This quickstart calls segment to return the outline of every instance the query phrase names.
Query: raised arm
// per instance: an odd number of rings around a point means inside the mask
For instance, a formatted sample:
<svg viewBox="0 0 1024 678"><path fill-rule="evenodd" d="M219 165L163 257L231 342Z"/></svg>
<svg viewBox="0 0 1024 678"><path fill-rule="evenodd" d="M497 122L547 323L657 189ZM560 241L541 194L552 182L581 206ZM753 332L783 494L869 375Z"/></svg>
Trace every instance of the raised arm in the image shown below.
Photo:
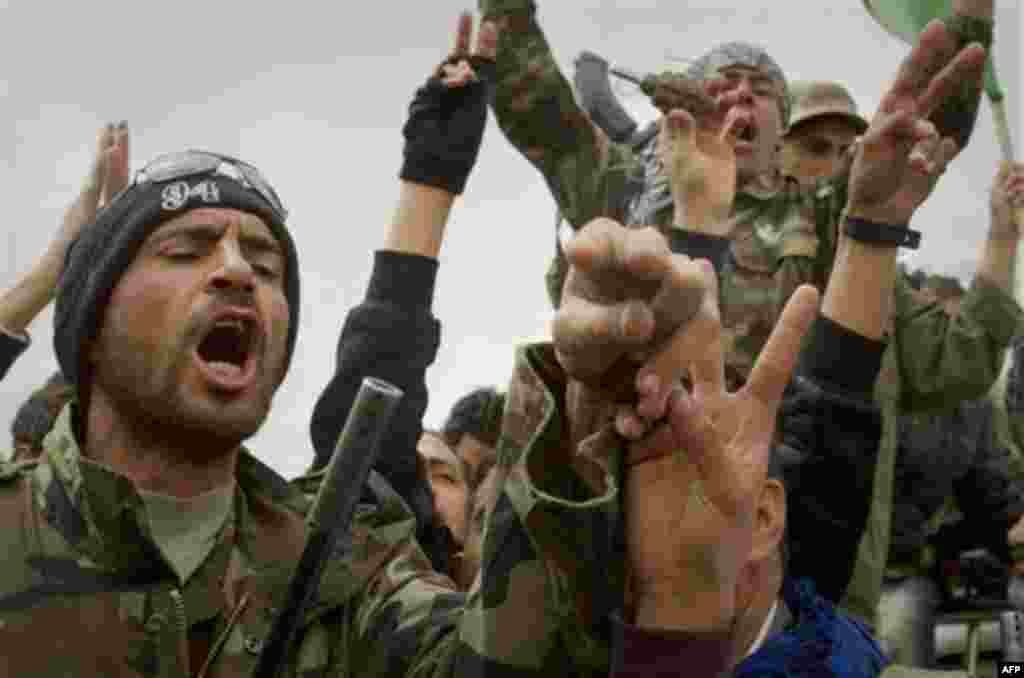
<svg viewBox="0 0 1024 678"><path fill-rule="evenodd" d="M128 129L125 122L116 125L110 124L101 129L91 169L79 194L65 212L62 226L46 250L27 273L15 282L14 286L0 294L0 380L14 361L27 346L29 341L27 330L31 323L53 299L68 248L84 225L92 221L99 207L107 202L128 183Z"/></svg>
<svg viewBox="0 0 1024 678"><path fill-rule="evenodd" d="M314 468L326 466L363 378L369 376L389 380L405 392L382 446L384 451L376 468L412 508L418 522L417 536L438 570L447 571L450 538L435 516L429 483L417 461L417 445L428 400L425 372L437 355L441 329L431 310L440 249L453 200L463 190L476 158L486 124L487 86L493 65L494 33L483 27L474 54L468 52L472 22L467 14L460 19L454 53L415 94L404 130L405 144L398 203L381 250L377 251L365 301L348 314L339 340L335 373L316 403L309 428L316 453Z"/></svg>
<svg viewBox="0 0 1024 678"><path fill-rule="evenodd" d="M493 109L500 127L505 136L542 174L563 215L576 231L596 217L607 216L622 221L623 200L630 163L625 147L612 143L576 102L571 86L559 69L547 40L538 23L536 3L532 0L480 0L479 5L484 21L494 22L498 29L497 70Z"/></svg>

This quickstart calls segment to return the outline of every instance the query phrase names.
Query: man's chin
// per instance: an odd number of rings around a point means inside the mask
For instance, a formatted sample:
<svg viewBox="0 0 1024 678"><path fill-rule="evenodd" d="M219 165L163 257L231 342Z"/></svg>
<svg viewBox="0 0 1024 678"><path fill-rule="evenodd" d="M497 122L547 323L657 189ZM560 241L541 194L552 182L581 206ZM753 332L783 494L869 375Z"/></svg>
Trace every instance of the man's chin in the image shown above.
<svg viewBox="0 0 1024 678"><path fill-rule="evenodd" d="M228 412L223 411L215 413L211 417L207 418L208 424L207 428L212 435L227 436L237 439L239 443L255 435L266 420L267 411L262 408L255 408L242 411Z"/></svg>
<svg viewBox="0 0 1024 678"><path fill-rule="evenodd" d="M217 446L238 445L255 435L266 420L269 407L260 403L248 402L219 403L214 401L186 405L180 409L178 418L181 423L181 430L197 441L204 439Z"/></svg>

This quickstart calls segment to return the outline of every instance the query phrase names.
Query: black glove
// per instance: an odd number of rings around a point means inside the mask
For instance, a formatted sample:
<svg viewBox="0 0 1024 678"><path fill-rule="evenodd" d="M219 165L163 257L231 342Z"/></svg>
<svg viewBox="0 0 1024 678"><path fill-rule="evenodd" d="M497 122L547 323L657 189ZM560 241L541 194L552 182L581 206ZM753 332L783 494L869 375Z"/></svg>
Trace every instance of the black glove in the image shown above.
<svg viewBox="0 0 1024 678"><path fill-rule="evenodd" d="M457 195L463 192L468 176L476 161L487 119L487 110L496 68L494 60L471 56L468 60L477 76L475 80L459 87L449 88L441 81L441 67L416 93L409 110L409 117L403 128L405 140L404 160L399 177L404 180L436 187ZM444 63L456 63L458 59L452 58Z"/></svg>

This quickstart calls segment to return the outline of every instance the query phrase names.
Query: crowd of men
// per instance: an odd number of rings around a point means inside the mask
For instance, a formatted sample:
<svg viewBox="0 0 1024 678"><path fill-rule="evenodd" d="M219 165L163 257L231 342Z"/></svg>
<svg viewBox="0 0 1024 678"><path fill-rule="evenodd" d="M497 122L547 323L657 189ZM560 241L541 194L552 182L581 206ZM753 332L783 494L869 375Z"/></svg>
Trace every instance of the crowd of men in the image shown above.
<svg viewBox="0 0 1024 678"><path fill-rule="evenodd" d="M57 373L26 399L12 423L12 455L0 468L0 676L245 676L253 673L306 542L308 515L364 377L384 378L404 391L347 534L330 554L314 598L298 620L284 671L288 676L896 676L934 667L934 616L942 604L936 550L988 548L1011 574L1024 574L1024 476L1020 469L1024 382L1016 361L1004 404L987 399L1024 317L1013 295L1024 165L1001 165L990 195L991 219L971 284L903 270L896 256L930 234L912 219L971 138L993 29L993 0L953 0L951 16L928 25L867 118L838 81L791 82L765 49L744 43L720 43L681 72L661 74L653 99L664 114L647 132L618 140L559 71L532 0L480 0L480 27L460 16L453 51L414 94L405 126L398 205L376 253L365 297L344 319L332 374L310 415L310 471L287 482L243 445L265 421L296 344L300 288L298 257L283 201L260 170L236 158L195 149L161 156L132 174L127 124L104 127L88 179L49 248L25 277L0 297L0 380L27 345L29 324L52 299ZM474 167L490 108L508 142L542 173L563 218L547 282L556 313L550 341L518 347L509 384L473 390L457 402L440 430L425 429L426 375L442 341L432 304L446 222ZM928 601L911 616L899 601L911 594Z"/></svg>

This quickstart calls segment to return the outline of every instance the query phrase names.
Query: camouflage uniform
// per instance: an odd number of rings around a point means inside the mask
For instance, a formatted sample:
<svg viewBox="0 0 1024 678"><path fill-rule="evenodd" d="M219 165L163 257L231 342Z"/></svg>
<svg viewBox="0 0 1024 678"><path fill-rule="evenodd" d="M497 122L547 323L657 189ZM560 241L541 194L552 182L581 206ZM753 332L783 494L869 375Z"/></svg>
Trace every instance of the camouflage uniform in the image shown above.
<svg viewBox="0 0 1024 678"><path fill-rule="evenodd" d="M304 542L304 516L310 505L309 497L243 451L238 462L233 509L210 554L183 586L155 545L142 499L128 479L83 457L71 432L70 407L64 411L45 442L45 457L39 461L3 467L0 484L5 562L0 587L0 675L68 676L250 676ZM336 676L365 672L368 676L422 669L448 652L452 641L438 644L438 634L453 627L462 598L451 591L448 580L431 573L424 557L409 538L415 523L385 483L377 481L374 486L376 505L361 512L353 545L326 568L318 598L304 619L297 652L292 655L287 675ZM303 481L311 490L316 478Z"/></svg>
<svg viewBox="0 0 1024 678"><path fill-rule="evenodd" d="M239 458L233 507L207 558L183 585L157 547L142 498L128 479L83 457L72 431L69 405L46 440L42 460L0 466L1 544L4 556L0 586L0 676L250 676L304 544L304 520L320 476L307 476L289 484L243 449ZM416 521L383 478L373 473L350 540L327 566L315 601L304 618L286 676L481 676L497 670L503 676L573 676L564 637L555 633L556 623L571 608L563 581L529 548L537 536L525 533L514 512L496 511L483 583L478 582L467 603L448 579L431 572L429 562L412 539ZM586 521L564 520L556 510L535 526L586 544L591 533L575 531ZM517 496L524 502L538 502L537 497Z"/></svg>
<svg viewBox="0 0 1024 678"><path fill-rule="evenodd" d="M494 111L504 135L541 173L571 228L577 229L603 215L628 224L654 225L667 232L672 226L673 208L667 177L658 169L652 138L639 151L611 142L579 107L568 82L561 73L537 21L535 0L478 0L483 16L500 26ZM951 320L940 307L915 300L905 281L897 280L891 338L876 395L886 417L877 469L874 503L846 609L872 624L887 553L895 434L892 413L945 407L983 395L997 376L1002 353L1020 322L1020 310L1009 296L982 280L975 281L959 318ZM835 254L836 228L846 200L845 176L804 190L789 180L777 186L740 186L734 208L729 260L720 282L723 327L728 341L727 370L733 383L744 379L774 324L781 306L798 284L811 283L824 290ZM974 124L980 98L980 87L965 88L931 117L942 132L953 133L963 148ZM557 306L567 267L560 252L548 275L548 293ZM742 63L760 64L761 54L741 51L731 57ZM990 42L991 36L967 36L959 32L961 46L971 38Z"/></svg>

